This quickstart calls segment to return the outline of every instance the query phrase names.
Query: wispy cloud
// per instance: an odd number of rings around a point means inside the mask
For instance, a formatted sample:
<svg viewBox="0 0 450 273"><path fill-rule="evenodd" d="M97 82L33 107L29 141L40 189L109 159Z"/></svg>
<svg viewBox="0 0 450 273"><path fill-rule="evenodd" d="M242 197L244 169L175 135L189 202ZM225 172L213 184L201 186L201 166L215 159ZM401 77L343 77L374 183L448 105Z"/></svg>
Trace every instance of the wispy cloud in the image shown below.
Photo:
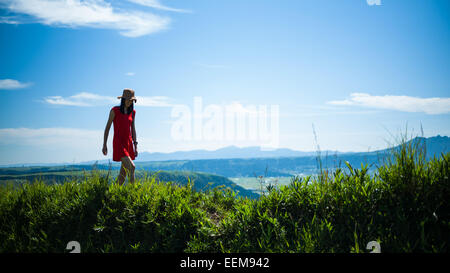
<svg viewBox="0 0 450 273"><path fill-rule="evenodd" d="M44 98L44 101L50 104L56 105L79 106L87 106L104 105L113 103L117 103L118 99L114 97L107 96L103 96L91 93L86 92L82 92L75 95L67 97L57 96L49 96Z"/></svg>
<svg viewBox="0 0 450 273"><path fill-rule="evenodd" d="M96 130L73 128L55 127L57 128L4 128L0 129L0 145L10 156L0 159L0 164L25 163L44 163L67 162L72 163L100 158L108 159L102 154L101 150L103 139L103 128ZM112 148L110 143L109 145L108 158L112 153Z"/></svg>
<svg viewBox="0 0 450 273"><path fill-rule="evenodd" d="M134 76L135 74L135 72L128 72L124 74L127 76Z"/></svg>
<svg viewBox="0 0 450 273"><path fill-rule="evenodd" d="M44 98L44 102L54 105L73 106L85 107L94 106L104 105L119 104L120 100L115 96L105 96L86 92L82 92L75 95L67 97L57 96L49 96ZM137 100L137 105L147 107L164 107L173 106L169 102L169 98L164 96L155 96L151 97L143 96L136 96Z"/></svg>
<svg viewBox="0 0 450 273"><path fill-rule="evenodd" d="M21 89L29 87L32 84L30 83L23 83L17 80L11 79L0 79L0 89L10 90L15 89Z"/></svg>
<svg viewBox="0 0 450 273"><path fill-rule="evenodd" d="M390 95L378 96L374 96L364 93L352 93L349 99L327 102L327 104L343 106L358 106L394 110L408 112L423 112L427 114L445 114L450 112L450 98L441 98L437 97L429 98L425 98L406 96L396 96Z"/></svg>
<svg viewBox="0 0 450 273"><path fill-rule="evenodd" d="M64 144L71 145L75 143L80 143L81 138L87 141L94 141L101 138L102 134L102 130L91 130L71 128L36 128L38 129L30 128L2 128L0 131L0 144L12 144L35 145L41 145Z"/></svg>
<svg viewBox="0 0 450 273"><path fill-rule="evenodd" d="M78 128L59 127L43 128L0 128L0 149L9 156L0 158L0 164L35 163L79 163L77 162L99 159L112 159L113 145L112 131L109 132L110 136L107 143L108 151L107 157L103 155L102 151L104 131L104 124L106 124L107 118L106 116L103 125L103 126L97 130ZM146 137L143 131L138 136L140 148L140 152L149 151L153 152L157 151L168 152L163 149L167 148L171 151L176 151L178 147L167 138L162 140ZM181 148L186 148L184 143Z"/></svg>
<svg viewBox="0 0 450 273"><path fill-rule="evenodd" d="M171 107L175 105L169 102L169 98L165 96L160 96L146 97L136 96L137 100L137 104L140 106L153 107Z"/></svg>
<svg viewBox="0 0 450 273"><path fill-rule="evenodd" d="M0 24L12 24L16 25L21 24L20 18L19 20L16 16L0 16ZM1 4L1 0L0 2Z"/></svg>
<svg viewBox="0 0 450 273"><path fill-rule="evenodd" d="M149 7L162 10L175 12L190 13L191 11L189 10L179 9L168 7L162 4L161 4L159 0L128 0L129 2L133 2L133 3Z"/></svg>
<svg viewBox="0 0 450 273"><path fill-rule="evenodd" d="M367 4L371 6L376 5L378 6L381 5L381 0L366 0Z"/></svg>
<svg viewBox="0 0 450 273"><path fill-rule="evenodd" d="M132 10L126 10L115 8L109 3L102 0L65 0L61 1L43 0L0 0L0 6L13 13L23 15L20 17L16 15L13 20L11 17L2 17L0 23L38 23L58 27L69 27L73 28L80 27L87 27L119 30L121 35L129 37L137 37L153 33L167 28L171 20L169 17L163 17L151 13ZM30 21L30 15L33 20Z"/></svg>

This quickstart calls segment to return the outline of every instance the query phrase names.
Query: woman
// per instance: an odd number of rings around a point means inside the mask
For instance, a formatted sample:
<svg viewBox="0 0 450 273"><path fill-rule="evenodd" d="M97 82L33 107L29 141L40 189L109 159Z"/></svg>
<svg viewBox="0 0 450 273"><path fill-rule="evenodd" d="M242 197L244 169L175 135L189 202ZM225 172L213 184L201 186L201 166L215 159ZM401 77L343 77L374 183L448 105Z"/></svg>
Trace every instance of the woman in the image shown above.
<svg viewBox="0 0 450 273"><path fill-rule="evenodd" d="M136 103L135 92L131 89L123 89L123 95L117 98L122 100L120 106L115 106L111 109L106 127L104 133L103 154L107 156L107 140L111 124L114 123L113 152L113 161L120 161L122 162L118 180L118 184L123 185L126 175L128 174L130 183L134 183L135 177L135 165L132 160L138 155L135 125L135 112L133 105L133 99ZM133 147L133 142L134 144L134 150Z"/></svg>

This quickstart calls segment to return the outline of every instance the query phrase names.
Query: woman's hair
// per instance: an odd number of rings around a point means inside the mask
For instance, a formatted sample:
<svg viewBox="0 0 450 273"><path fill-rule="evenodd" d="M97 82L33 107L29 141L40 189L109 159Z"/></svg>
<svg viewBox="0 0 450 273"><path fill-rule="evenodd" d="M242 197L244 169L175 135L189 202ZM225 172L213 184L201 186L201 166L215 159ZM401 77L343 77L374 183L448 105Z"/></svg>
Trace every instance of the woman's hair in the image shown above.
<svg viewBox="0 0 450 273"><path fill-rule="evenodd" d="M125 98L121 98L120 110L122 114L125 114ZM134 109L134 104L132 100L132 104L128 107L128 114L132 113Z"/></svg>

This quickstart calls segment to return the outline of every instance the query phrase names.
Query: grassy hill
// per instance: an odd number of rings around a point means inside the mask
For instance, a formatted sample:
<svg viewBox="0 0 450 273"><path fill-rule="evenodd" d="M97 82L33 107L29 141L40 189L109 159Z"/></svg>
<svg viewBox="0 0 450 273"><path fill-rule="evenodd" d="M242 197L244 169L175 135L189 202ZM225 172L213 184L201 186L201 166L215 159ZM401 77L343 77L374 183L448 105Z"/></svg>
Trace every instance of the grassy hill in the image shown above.
<svg viewBox="0 0 450 273"><path fill-rule="evenodd" d="M392 160L379 167L374 175L367 173L367 165L357 168L347 162L344 167L331 172L324 171L317 176L298 177L288 186L269 189L268 193L257 199L237 198L235 192L229 189L213 189L202 192L195 190L192 183L181 186L175 183L158 181L155 176L137 179L135 184L118 185L109 183L109 179L95 170L86 180L47 185L43 181L16 187L8 186L0 187L0 252L64 252L68 241L79 241L82 252L300 252L369 252L365 248L370 241L377 241L381 246L382 252L435 252L448 253L450 249L450 196L449 169L450 152L428 161L413 145L403 145L402 149L394 154Z"/></svg>
<svg viewBox="0 0 450 273"><path fill-rule="evenodd" d="M236 192L236 195L239 196L251 198L258 198L259 195L249 190L247 190L225 177L207 173L192 172L186 171L159 171L155 172L148 172L149 176L155 175L157 181L165 182L170 181L182 186L186 186L190 182L194 190L201 191L205 191L210 190L214 188L229 188Z"/></svg>
<svg viewBox="0 0 450 273"><path fill-rule="evenodd" d="M103 170L91 169L91 171L79 170L80 167L76 168L72 168L72 171L68 171L54 167L49 168L45 167L32 167L30 168L9 168L0 173L0 185L11 185L16 187L25 183L32 183L35 181L43 181L46 185L57 184L61 184L69 181L84 181L88 179L92 170L103 176L108 176L110 184L118 177L119 170ZM253 198L258 198L259 195L238 185L232 181L225 177L212 174L186 171L150 171L139 170L134 174L137 179L152 176L158 181L172 182L181 186L191 183L194 189L199 191L203 191L217 187L228 187L234 190L238 196ZM8 169L13 169L12 171Z"/></svg>

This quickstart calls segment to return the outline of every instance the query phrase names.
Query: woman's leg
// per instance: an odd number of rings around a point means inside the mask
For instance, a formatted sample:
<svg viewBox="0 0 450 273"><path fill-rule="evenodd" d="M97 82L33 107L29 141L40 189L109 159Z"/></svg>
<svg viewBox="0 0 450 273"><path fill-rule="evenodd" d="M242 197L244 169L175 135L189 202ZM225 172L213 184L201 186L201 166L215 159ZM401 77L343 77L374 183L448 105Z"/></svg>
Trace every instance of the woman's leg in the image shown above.
<svg viewBox="0 0 450 273"><path fill-rule="evenodd" d="M135 165L129 156L127 156L121 158L122 164L125 168L128 176L129 177L129 181L130 183L134 183L135 177Z"/></svg>
<svg viewBox="0 0 450 273"><path fill-rule="evenodd" d="M119 175L118 178L118 184L121 185L123 184L126 176L126 171L124 165L124 163L122 162Z"/></svg>

